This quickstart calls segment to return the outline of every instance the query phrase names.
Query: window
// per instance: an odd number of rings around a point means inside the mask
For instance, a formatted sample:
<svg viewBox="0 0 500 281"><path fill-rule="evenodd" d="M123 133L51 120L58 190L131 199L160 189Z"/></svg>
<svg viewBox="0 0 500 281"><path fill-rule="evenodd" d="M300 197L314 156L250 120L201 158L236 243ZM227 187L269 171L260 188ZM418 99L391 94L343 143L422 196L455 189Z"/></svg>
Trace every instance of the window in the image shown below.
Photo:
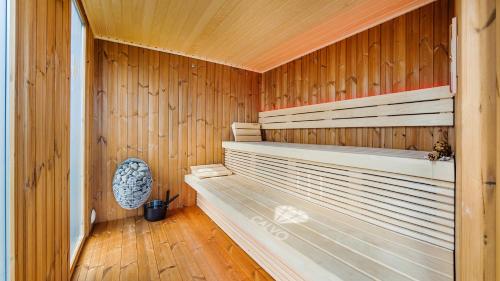
<svg viewBox="0 0 500 281"><path fill-rule="evenodd" d="M6 232L6 210L5 206L6 200L6 183L5 179L6 173L6 157L5 153L6 147L6 125L5 121L6 113L6 99L7 95L6 74L6 63L0 63L0 83L3 94L0 101L0 114L1 118L0 125L0 181L1 179L0 188L0 243L1 241L0 250L0 260L2 264L0 266L0 277L6 277L6 263L5 263L7 255ZM6 2L2 2L0 9L0 19L2 19L0 23L0 43L1 57L0 61L5 62L7 58L6 54L7 48L6 42L7 36L7 26L6 16L7 6Z"/></svg>
<svg viewBox="0 0 500 281"><path fill-rule="evenodd" d="M12 30L11 22L12 6L15 1L3 1L0 5L0 92L4 93L0 98L0 280L10 280L9 270L10 236L10 220L9 216L10 204L10 169L9 165L10 145L10 114L9 107L11 88L9 84L9 77L12 72L11 69L12 60L11 60L13 48L10 46L13 42L10 30Z"/></svg>
<svg viewBox="0 0 500 281"><path fill-rule="evenodd" d="M85 109L85 26L75 3L72 1L71 20L71 64L70 97L70 252L71 262L72 264L79 250L84 234L84 160L85 142L84 143L85 122L84 116Z"/></svg>

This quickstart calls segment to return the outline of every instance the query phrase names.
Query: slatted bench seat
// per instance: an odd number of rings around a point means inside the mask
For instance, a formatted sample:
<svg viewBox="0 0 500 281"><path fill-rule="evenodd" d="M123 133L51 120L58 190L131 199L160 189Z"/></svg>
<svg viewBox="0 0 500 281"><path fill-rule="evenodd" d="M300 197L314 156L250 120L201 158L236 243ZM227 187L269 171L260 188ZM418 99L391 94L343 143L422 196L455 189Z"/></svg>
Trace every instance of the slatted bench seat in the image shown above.
<svg viewBox="0 0 500 281"><path fill-rule="evenodd" d="M423 159L424 153L381 149L372 149L268 143L239 143L225 142L224 146L226 155L225 163L236 175L200 180L188 174L184 180L198 192L197 203L216 223L277 280L453 280L453 215L454 211L453 162L430 162Z"/></svg>

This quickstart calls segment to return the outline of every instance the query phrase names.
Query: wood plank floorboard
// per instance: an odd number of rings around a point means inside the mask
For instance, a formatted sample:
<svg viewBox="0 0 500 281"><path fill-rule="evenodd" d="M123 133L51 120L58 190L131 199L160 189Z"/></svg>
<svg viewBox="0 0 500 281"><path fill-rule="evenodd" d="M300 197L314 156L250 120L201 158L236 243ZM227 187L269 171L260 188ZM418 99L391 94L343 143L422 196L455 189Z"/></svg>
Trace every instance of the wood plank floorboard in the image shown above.
<svg viewBox="0 0 500 281"><path fill-rule="evenodd" d="M166 219L159 222L147 222L142 217L138 217L106 222L97 224L85 244L76 266L71 280L85 281L104 280L144 281L149 280L178 280L182 281L193 280L221 281L226 280L239 280L252 281L273 280L271 276L266 272L233 241L205 214L197 206L171 211Z"/></svg>

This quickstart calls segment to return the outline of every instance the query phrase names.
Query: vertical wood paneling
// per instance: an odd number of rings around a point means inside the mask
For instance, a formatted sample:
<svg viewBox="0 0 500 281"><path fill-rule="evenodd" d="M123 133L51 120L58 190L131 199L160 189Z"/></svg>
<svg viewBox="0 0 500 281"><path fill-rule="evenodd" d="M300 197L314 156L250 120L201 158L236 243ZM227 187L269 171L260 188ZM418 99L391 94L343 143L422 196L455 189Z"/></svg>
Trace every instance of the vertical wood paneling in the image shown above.
<svg viewBox="0 0 500 281"><path fill-rule="evenodd" d="M420 11L421 9L408 13L406 19L406 35L405 42L406 52L405 56L406 62L406 83L405 88L409 90L417 89L420 87L419 83L420 73L419 69L420 61L420 52L419 48L420 42ZM417 145L417 140L419 132L419 128L413 127L405 128L405 148L410 149L416 149Z"/></svg>
<svg viewBox="0 0 500 281"><path fill-rule="evenodd" d="M197 118L197 126L196 124L197 132L197 164L201 164L206 162L206 146L205 142L206 132L205 128L206 126L206 106L205 102L206 98L205 87L206 89L206 84L207 62L203 61L197 61L198 67L197 90L197 109L196 114ZM231 99L232 101L229 109L233 115L236 110L236 105L234 102L234 98L233 95ZM232 119L234 120L234 114Z"/></svg>
<svg viewBox="0 0 500 281"><path fill-rule="evenodd" d="M300 106L302 103L302 94L301 89L302 81L301 83L302 75L302 63L300 58L292 62L290 66L294 68L294 100L291 106ZM301 130L293 130L294 132L294 137L293 135L294 142L299 143L301 142ZM266 101L267 99L267 93L263 91L262 95L266 96ZM265 130L266 136L268 131L269 130ZM264 73L263 76L266 76L267 73Z"/></svg>
<svg viewBox="0 0 500 281"><path fill-rule="evenodd" d="M444 85L449 84L448 61L448 26L450 22L450 15L448 11L451 6L450 0L440 0L345 39L262 74L263 87L260 99L264 104L263 110L267 110L335 100L342 100ZM276 141L285 141L284 135L293 137L293 142L394 148L403 149L431 150L434 142L440 139L448 139L453 146L454 138L453 128L445 127L393 127L391 128L348 128L322 129L265 130L264 134L267 140ZM282 85L284 79L292 79L291 84L295 86L292 99L284 97L290 94L290 90ZM282 70L294 68L293 76Z"/></svg>
<svg viewBox="0 0 500 281"><path fill-rule="evenodd" d="M34 1L30 0L16 3L16 40L15 117L14 136L16 144L14 154L14 167L15 245L15 272L16 280L68 280L69 272L69 184L68 180L69 166L69 89L70 61L69 50L70 1ZM86 47L92 49L92 44L88 43ZM92 86L86 82L87 89ZM90 165L88 160L85 167ZM86 75L91 75L91 70Z"/></svg>
<svg viewBox="0 0 500 281"><path fill-rule="evenodd" d="M215 64L208 62L207 65L207 73L205 87L205 107L207 110L205 111L206 115L205 126L205 158L207 163L213 163L214 145L213 139L214 125L214 110L210 110L214 108L214 91L215 69ZM239 111L241 111L239 104L241 103L238 100L238 107ZM241 99L240 97L237 99ZM241 116L240 112L239 116Z"/></svg>
<svg viewBox="0 0 500 281"><path fill-rule="evenodd" d="M189 59L186 57L180 57L179 66L179 75L178 79L179 89L179 96L178 100L179 114L178 120L179 125L178 148L178 173L180 193L186 195L177 202L177 206L183 206L188 204L187 200L188 196L188 186L183 182L184 175L189 174L188 157L188 153L187 153L189 145L188 140L188 124L187 120L188 108L189 75Z"/></svg>
<svg viewBox="0 0 500 281"><path fill-rule="evenodd" d="M238 69L237 74L238 72L238 78L237 95L238 99L237 103L238 115L238 119L237 117L238 122L245 122L245 105L246 87L245 83L247 75L246 76L247 71L245 71Z"/></svg>
<svg viewBox="0 0 500 281"><path fill-rule="evenodd" d="M149 106L148 95L149 87L148 66L149 62L148 60L149 56L147 55L150 53L143 49L139 49L139 79L138 86L139 84L138 95L138 132L148 132L148 119L149 111L148 113ZM139 133L138 136L138 157L142 159L147 159L148 153L147 154L148 134L146 133Z"/></svg>
<svg viewBox="0 0 500 281"><path fill-rule="evenodd" d="M356 35L346 39L346 62L345 66L346 72L346 83L345 94L344 99L351 99L356 98L357 94L357 88L358 78L356 74L357 60L357 37ZM357 128L345 128L345 144L349 146L355 146L356 142Z"/></svg>
<svg viewBox="0 0 500 281"><path fill-rule="evenodd" d="M168 147L169 145L168 154L168 159L164 159L168 162L168 188L174 195L180 192L179 188L178 163L178 149L179 145L178 141L179 111L178 113L179 99L179 72L178 74L179 66L179 56L170 56L170 63L169 67L170 69L168 79L169 83L168 98ZM178 204L177 200L174 206Z"/></svg>
<svg viewBox="0 0 500 281"><path fill-rule="evenodd" d="M63 184L61 189L62 201L62 222L61 226L62 230L62 244L61 251L62 253L61 280L68 280L70 273L66 269L70 267L69 250L69 237L69 210L70 206L69 205L69 194L69 146L70 146L69 139L69 125L63 127L62 149L61 154L63 155L67 155L68 159L62 162L63 178ZM70 89L69 80L70 82L71 69L69 66L71 60L70 51L70 31L71 1L63 1L63 12L66 13L63 17L62 32L62 39L65 43L63 50L64 54L61 57L61 63L68 63L67 68L63 69L63 82L62 80L63 89ZM62 95L63 108L61 117L69 123L70 117L69 107L70 101L70 94L64 95L64 90L62 90L63 96Z"/></svg>
<svg viewBox="0 0 500 281"><path fill-rule="evenodd" d="M138 94L139 85L138 82L138 58L139 48L133 46L129 46L128 59L128 74L127 79L128 83L127 88L127 123L128 127L127 138L127 157L138 157ZM113 78L108 76L107 84L112 84L115 82ZM109 48L114 48L119 44L108 44ZM113 173L111 170L108 170L109 175Z"/></svg>
<svg viewBox="0 0 500 281"><path fill-rule="evenodd" d="M62 200L65 194L61 192L65 186L63 165L64 161L70 161L63 158L62 151L62 144L63 140L56 136L54 139L55 152L56 151L54 162L55 178L55 192L56 196L54 205L55 213L55 230L54 234L55 244L55 255L54 274L55 280L63 280L63 276L68 274L63 266L64 262L66 258L63 254L63 250L67 245L64 241L63 234L68 232L62 227L64 220L63 208L65 207ZM54 60L55 79L54 104L54 116L62 116L64 106L67 106L64 101L63 96L63 91L66 90L64 82L66 77L65 71L69 69L68 63L63 55L67 52L65 48L70 45L61 44L61 40L68 37L63 35L64 31L63 24L68 21L64 18L70 13L64 11L65 5L60 1L56 1L55 25L56 43L54 51L62 57L58 60ZM55 135L64 135L64 122L55 122ZM20 259L23 260L24 252L18 250L16 243L16 265L21 264L17 261ZM16 277L20 269L16 266ZM23 280L24 275L21 275L19 280ZM17 226L22 222L16 222ZM15 78L19 81L19 76ZM24 1L25 4L30 1ZM20 209L16 208L16 212Z"/></svg>
<svg viewBox="0 0 500 281"><path fill-rule="evenodd" d="M98 82L98 89L99 95L97 95L99 111L100 131L100 139L97 141L100 145L100 153L107 153L107 143L108 135L107 128L108 124L107 117L108 112L107 99L107 82L102 78L99 84ZM107 75L108 71L108 65L106 60L107 52L107 47L105 48L103 47L101 52L98 53L99 59L99 64L102 69L100 75ZM101 158L100 169L98 172L100 174L100 178L103 183L107 181L107 168L106 170L107 163L106 159ZM106 191L99 195L103 198L107 198L109 194Z"/></svg>
<svg viewBox="0 0 500 281"><path fill-rule="evenodd" d="M433 33L433 9L434 5L428 5L420 9L419 36L419 88L428 87L432 87L434 83L434 77L433 72L434 68L433 63L433 42L434 38ZM433 144L437 139L434 138L434 132L438 133L438 130L432 127L420 127L416 129L418 134L417 139L417 146L422 148L424 150L432 150Z"/></svg>
<svg viewBox="0 0 500 281"><path fill-rule="evenodd" d="M188 124L188 167L192 166L197 164L197 122L197 78L198 74L197 71L198 69L196 60L190 58L188 64L189 62L189 76L188 81L189 85L188 98L188 120L187 118ZM195 196L195 192L191 188L187 188L188 193L184 200L187 204L194 201Z"/></svg>
<svg viewBox="0 0 500 281"><path fill-rule="evenodd" d="M93 34L91 30L87 28L86 47L86 68L85 75L86 79L85 84L85 118L86 122L85 133L85 179L86 177L85 186L85 197L86 207L84 211L84 218L90 218L90 213L93 207L92 188L96 182L95 173L95 166L96 162L92 153L95 149L97 143L93 138L93 133L95 129L94 114L94 103L95 79L95 42ZM84 220L86 235L89 235L91 230L90 220Z"/></svg>
<svg viewBox="0 0 500 281"><path fill-rule="evenodd" d="M128 116L128 91L127 93L128 85L128 46L118 46L118 50L117 59L118 60L117 83L118 89L117 106L116 110L118 111L117 115L118 119L114 126L117 126L118 131L116 136L123 136L118 138L117 142L116 149L115 161L126 158L128 153L128 138L125 136L128 136L128 124L127 120ZM117 209L121 213L120 217L125 211L122 211L117 204L112 204L113 208Z"/></svg>
<svg viewBox="0 0 500 281"><path fill-rule="evenodd" d="M433 14L434 19L433 32L433 80L434 86L439 86L449 84L450 74L448 49L449 47L449 36L448 38L449 27L442 22L451 17L454 13L448 11L453 11L454 7L453 2L447 5L447 1L437 1L434 3ZM434 138L433 143L442 138L445 139L449 139L449 142L454 150L455 144L454 137L455 139L454 128L445 129L447 128L438 127L434 129Z"/></svg>
<svg viewBox="0 0 500 281"><path fill-rule="evenodd" d="M307 56L303 56L301 61L302 65L301 82L301 90L300 94L302 98L301 101L302 101L301 105L305 105L309 104L309 70L310 72L309 65L309 59L310 59L309 55L305 55ZM302 142L307 143L308 141L309 130L307 129L302 129L304 130L299 130L302 132L301 141ZM273 83L273 81L270 82Z"/></svg>
<svg viewBox="0 0 500 281"><path fill-rule="evenodd" d="M326 83L327 67L326 69L327 61L327 48L324 48L318 51L318 82L317 86L319 94L318 98L319 102L325 102L328 100L326 88ZM317 142L320 144L326 144L326 129L317 129ZM286 106L286 104L283 105Z"/></svg>
<svg viewBox="0 0 500 281"><path fill-rule="evenodd" d="M337 70L336 72L337 76L336 79L338 86L335 100L339 101L346 99L346 40L343 40L337 44L336 53L336 60L337 64L336 66ZM333 144L340 145L346 145L346 128L341 128L339 129L335 129L337 133L336 136L336 140Z"/></svg>
<svg viewBox="0 0 500 281"><path fill-rule="evenodd" d="M127 73L127 133L126 137L127 141L127 157L139 157L138 148L138 132L139 120L138 116L139 100L139 48L130 46L128 48ZM137 210L129 210L125 211L116 203L114 202L109 205L114 207L111 213L108 208L108 217L114 219L118 219L126 213L129 215L137 215ZM107 170L108 178L105 183L111 183L116 167L121 161L120 159L115 159L111 161L109 157L107 160L108 165L106 166ZM110 133L108 137L108 144L116 142L118 138L125 137L112 134ZM111 188L106 191L108 201L115 199ZM108 75L107 84L115 84L114 77ZM113 49L117 48L118 44L108 45L108 49ZM113 124L112 123L107 127L109 133L112 129ZM114 162L114 165L110 165L110 162ZM108 111L110 111L110 107L108 107Z"/></svg>
<svg viewBox="0 0 500 281"><path fill-rule="evenodd" d="M336 90L338 86L337 84L336 75L337 66L336 61L336 44L327 47L327 55L325 63L327 71L326 85L327 97L327 101L335 101L336 95ZM336 140L336 134L337 130L332 128L326 129L326 133L325 144L335 144Z"/></svg>
<svg viewBox="0 0 500 281"><path fill-rule="evenodd" d="M281 67L277 67L274 71L275 79L273 80L274 82L273 89L275 92L274 108L280 108L282 105L282 69ZM282 130L273 130L273 139L280 140L282 139Z"/></svg>
<svg viewBox="0 0 500 281"><path fill-rule="evenodd" d="M94 106L93 111L92 138L96 144L92 148L94 179L92 185L92 206L97 210L97 221L106 221L141 214L141 210L125 211L116 203L112 192L111 181L117 164L129 157L138 157L149 163L153 173L153 190L151 199L164 198L166 191L170 189L173 194L180 193L180 199L171 207L175 208L195 204L195 192L182 182L184 175L189 172L189 166L210 163L221 162L223 158L222 154L221 141L231 139L230 124L235 121L256 122L259 105L261 75L239 69L175 55L109 42L97 40L94 52L96 58L94 62L96 88L92 96Z"/></svg>
<svg viewBox="0 0 500 281"><path fill-rule="evenodd" d="M394 57L393 55L394 43L393 39L394 35L394 21L389 21L381 25L381 57L380 61L381 75L381 86L380 90L381 94L389 93L392 92L392 83L394 67ZM393 128L383 128L381 135L381 147L388 148L393 148Z"/></svg>
<svg viewBox="0 0 500 281"><path fill-rule="evenodd" d="M496 235L495 239L496 249L496 280L500 280L500 193L497 190L495 199L496 205ZM500 149L497 148L500 147L500 102L497 97L500 97L500 87L497 86L496 91L496 98L497 96L496 105L496 148L497 146L496 155L496 180L500 179ZM496 48L496 65L500 65L500 20L496 20L496 24L495 26L496 32L495 36ZM500 81L500 68L496 67L496 81ZM496 1L496 9L500 8L499 1Z"/></svg>
<svg viewBox="0 0 500 281"><path fill-rule="evenodd" d="M159 52L147 52L149 57L148 66L148 109L148 156L147 161L151 169L153 178L152 189L152 196L158 199L159 193L159 183L158 185L159 177L159 114L159 73L160 61ZM125 45L121 45L123 48Z"/></svg>
<svg viewBox="0 0 500 281"><path fill-rule="evenodd" d="M143 49L139 49L139 56L138 69L139 73L138 88L138 133L138 149L137 153L138 157L145 160L149 162L148 155L148 139L149 135L148 131L149 127L149 96L149 72L148 74L149 68L148 66L149 62L149 52ZM137 211L140 216L143 212L143 210L140 207ZM117 47L120 48L119 44Z"/></svg>
<svg viewBox="0 0 500 281"><path fill-rule="evenodd" d="M47 164L47 174L46 213L46 243L45 268L43 269L46 273L45 275L47 279L51 280L55 278L54 266L55 252L55 241L53 240L55 229L55 209L51 206L54 206L55 184L55 176L54 163L55 151L53 148L55 137L54 122L48 122L46 129L46 147L48 163ZM54 67L55 57L55 2L49 1L47 4L47 27L46 74L46 85L47 93L53 93L55 89L55 71ZM49 94L46 96L47 102L47 120L54 120L54 96ZM84 152L89 148L86 146ZM84 163L85 167L87 167L87 163ZM83 193L84 197L87 194ZM88 112L85 113L87 117Z"/></svg>
<svg viewBox="0 0 500 281"><path fill-rule="evenodd" d="M318 70L319 66L318 57L318 51L309 54L309 71L307 76L308 86L309 97L308 98L308 104L314 104L318 103ZM309 129L308 132L307 143L317 143L317 129Z"/></svg>
<svg viewBox="0 0 500 281"><path fill-rule="evenodd" d="M282 107L286 106L289 102L288 81L289 80L288 75L288 66L285 64L280 67L281 69L281 76L280 87L282 90L283 94L282 94L280 107ZM283 142L288 142L288 134L287 130L280 130L280 136Z"/></svg>
<svg viewBox="0 0 500 281"><path fill-rule="evenodd" d="M402 91L406 89L406 25L408 14L406 15L395 19L393 29L394 34L393 39L393 52L394 68L392 82L392 91L395 92ZM406 144L406 132L405 128L397 127L393 129L393 135L392 148L404 149Z"/></svg>
<svg viewBox="0 0 500 281"><path fill-rule="evenodd" d="M112 182L114 174L109 171L115 170L117 165L118 143L118 139L119 133L117 124L119 119L118 110L118 89L117 85L118 79L117 63L118 47L117 45L112 45L107 49L106 56L106 61L108 68L107 78L108 84L107 82L108 111L107 117L109 137L107 140L107 149L110 156L107 162L107 173L106 182ZM114 218L119 217L122 210L116 204L111 206L113 207L108 209L109 216ZM107 197L112 197L113 195L112 191L108 191Z"/></svg>
<svg viewBox="0 0 500 281"><path fill-rule="evenodd" d="M222 147L223 131L224 127L223 122L223 111L219 109L216 113L216 119L215 136L214 141L216 148L215 155L215 162L220 163L223 161L223 151ZM223 108L223 65L216 64L216 76L215 74L216 81L216 91L215 89L216 97L216 108ZM258 97L260 93L252 95L255 97ZM257 112L257 108L253 110ZM256 117L253 117L255 121ZM256 90L257 88L253 89Z"/></svg>
<svg viewBox="0 0 500 281"><path fill-rule="evenodd" d="M495 56L499 56L494 46L498 39L495 29L498 25L495 18L498 1L489 0L479 2L457 1L458 47L457 53L458 57L457 74L459 78L456 103L457 157L456 178L457 208L456 212L457 246L456 252L457 280L495 280L496 263L495 253L498 240L495 241L496 231L496 218L499 214L497 197L498 187L497 168L498 138L497 125L498 115L498 82L496 74Z"/></svg>
<svg viewBox="0 0 500 281"><path fill-rule="evenodd" d="M377 26L370 30L369 29L368 56L368 96L381 95L381 40L381 26ZM381 147L383 138L381 136L383 130L379 128L368 128L368 146Z"/></svg>
<svg viewBox="0 0 500 281"><path fill-rule="evenodd" d="M294 79L295 75L295 65L292 63L288 64L284 66L287 67L287 89L288 99L286 104L285 105L289 104L293 105L295 102L295 83ZM295 142L294 138L295 134L292 130L286 130L287 134L287 142ZM257 111L256 114L258 114Z"/></svg>
<svg viewBox="0 0 500 281"><path fill-rule="evenodd" d="M364 31L356 36L357 41L356 52L356 98L364 97L368 96L368 80L369 76L368 69L369 47L369 31ZM358 146L371 146L371 134L372 133L368 134L368 128L356 128L356 139L355 144ZM368 139L370 139L370 145L368 145Z"/></svg>
<svg viewBox="0 0 500 281"><path fill-rule="evenodd" d="M169 82L168 78L169 74L170 54L160 53L159 55L160 59L159 64L159 84L160 88L159 97L159 121L158 148L159 152L158 169L158 179L159 193L157 198L163 198L163 194L168 190L169 170L169 137L168 133L169 115L169 94ZM111 188L105 184L101 184L97 189L106 189ZM98 220L101 221L105 221L110 218L104 217ZM103 44L110 44L106 42L103 42Z"/></svg>
<svg viewBox="0 0 500 281"><path fill-rule="evenodd" d="M46 212L47 208L46 203L46 195L47 191L50 187L47 182L47 169L48 165L47 142L48 142L46 128L47 123L51 121L47 117L49 107L49 103L46 97L47 91L46 61L47 41L47 1L37 1L36 6L36 42L37 44L35 66L36 70L35 77L35 92L34 99L36 106L34 107L35 113L35 121L36 130L35 137L38 141L35 144L35 165L36 169L35 199L35 203L38 208L35 214L36 226L35 224L36 238L36 265L35 279L40 280L46 278L43 273L46 273L46 258L45 254L46 250L46 227L47 217Z"/></svg>

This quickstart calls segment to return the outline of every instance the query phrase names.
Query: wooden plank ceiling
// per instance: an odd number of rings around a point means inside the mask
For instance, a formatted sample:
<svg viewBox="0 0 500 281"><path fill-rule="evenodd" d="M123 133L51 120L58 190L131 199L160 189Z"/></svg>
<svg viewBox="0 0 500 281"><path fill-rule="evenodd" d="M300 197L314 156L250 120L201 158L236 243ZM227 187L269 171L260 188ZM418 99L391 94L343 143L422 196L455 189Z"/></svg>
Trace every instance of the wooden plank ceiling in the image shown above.
<svg viewBox="0 0 500 281"><path fill-rule="evenodd" d="M431 2L432 0L275 0L216 0L208 1L186 0L129 0L117 1L83 0L83 4L91 26L97 38L136 45L238 67L259 72L263 72L358 32Z"/></svg>

